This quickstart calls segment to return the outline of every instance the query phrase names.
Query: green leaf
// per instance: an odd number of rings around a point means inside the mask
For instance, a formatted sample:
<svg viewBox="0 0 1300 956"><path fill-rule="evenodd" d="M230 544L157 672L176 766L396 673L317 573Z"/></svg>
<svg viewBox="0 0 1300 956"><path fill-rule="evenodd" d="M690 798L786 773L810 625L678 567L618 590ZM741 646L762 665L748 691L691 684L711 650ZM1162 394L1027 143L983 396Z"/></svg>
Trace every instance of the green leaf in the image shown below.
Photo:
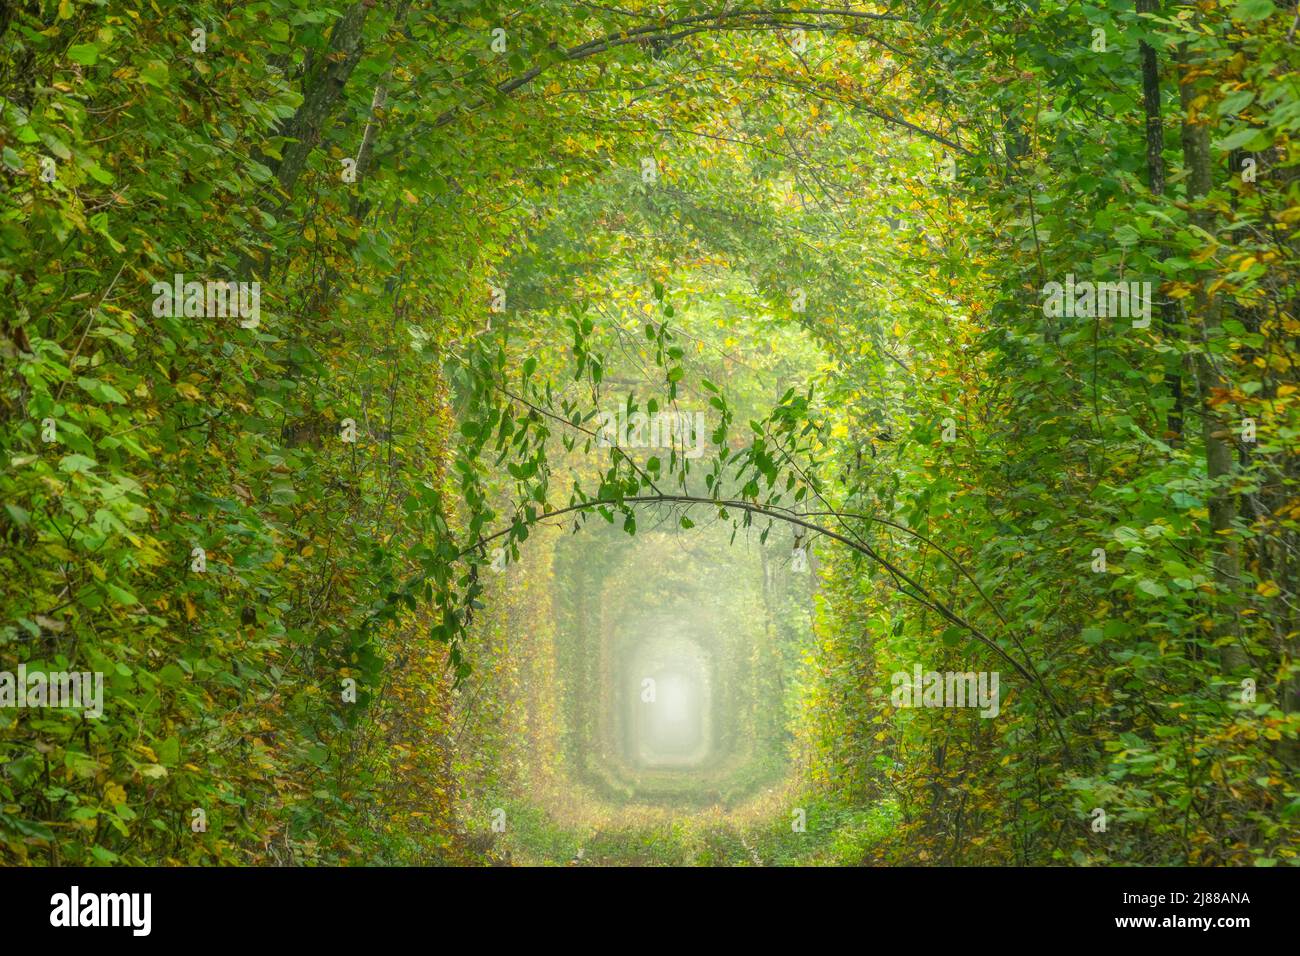
<svg viewBox="0 0 1300 956"><path fill-rule="evenodd" d="M111 582L105 581L103 584L104 589L117 605L128 606L136 605L138 601L134 594L119 586Z"/></svg>
<svg viewBox="0 0 1300 956"><path fill-rule="evenodd" d="M1169 592L1162 584L1149 579L1141 579L1137 585L1137 589L1145 593L1155 597L1164 597L1168 596Z"/></svg>
<svg viewBox="0 0 1300 956"><path fill-rule="evenodd" d="M4 507L6 511L17 526L22 527L27 527L30 523L30 513L18 505L6 503Z"/></svg>
<svg viewBox="0 0 1300 956"><path fill-rule="evenodd" d="M153 60L146 64L140 71L140 77L143 83L162 89L166 87L169 76L167 64L159 60Z"/></svg>
<svg viewBox="0 0 1300 956"><path fill-rule="evenodd" d="M88 473L96 467L96 460L80 454L70 454L60 459L59 470L71 473Z"/></svg>
<svg viewBox="0 0 1300 956"><path fill-rule="evenodd" d="M1251 127L1245 127L1234 132L1223 139L1214 143L1215 148L1223 152L1246 148L1254 149L1266 147L1268 139L1262 131Z"/></svg>
<svg viewBox="0 0 1300 956"><path fill-rule="evenodd" d="M1244 22L1253 22L1265 19L1277 12L1278 8L1272 0L1242 0L1232 10L1232 18Z"/></svg>
<svg viewBox="0 0 1300 956"><path fill-rule="evenodd" d="M78 385L98 400L119 404L126 404L126 398L116 389L110 385L95 379L78 377Z"/></svg>
<svg viewBox="0 0 1300 956"><path fill-rule="evenodd" d="M68 58L79 64L89 66L94 64L97 60L100 52L98 46L93 43L89 43L70 46L67 52Z"/></svg>

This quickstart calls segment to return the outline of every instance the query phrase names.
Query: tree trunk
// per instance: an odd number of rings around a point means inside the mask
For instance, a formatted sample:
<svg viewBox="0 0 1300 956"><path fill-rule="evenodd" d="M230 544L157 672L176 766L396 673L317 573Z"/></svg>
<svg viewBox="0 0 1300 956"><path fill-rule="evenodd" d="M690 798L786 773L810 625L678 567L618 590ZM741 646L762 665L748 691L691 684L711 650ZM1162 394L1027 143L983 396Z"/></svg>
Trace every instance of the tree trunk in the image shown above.
<svg viewBox="0 0 1300 956"><path fill-rule="evenodd" d="M326 120L333 114L336 105L342 98L347 81L364 52L362 37L366 17L373 3L360 2L352 5L335 24L330 36L329 51L320 61L320 65L304 83L303 101L284 129L282 134L294 140L283 149L283 159L276 169L277 178L283 191L291 195L297 180L305 168L307 160L319 139Z"/></svg>
<svg viewBox="0 0 1300 956"><path fill-rule="evenodd" d="M1229 670L1245 666L1249 662L1241 643L1235 604L1236 590L1241 578L1240 544L1234 537L1233 524L1237 514L1237 500L1229 488L1234 464L1231 423L1222 416L1214 405L1215 392L1226 385L1208 348L1222 322L1216 298L1206 292L1202 282L1194 295L1195 314L1201 318L1202 346L1195 356L1195 369L1200 395L1207 473L1211 487L1208 504L1215 580L1214 638L1232 640L1221 648L1221 664ZM1180 48L1180 101L1183 109L1182 144L1187 174L1187 198L1191 207L1190 222L1213 235L1215 213L1197 203L1209 194L1212 184L1209 127L1193 118L1192 102L1196 97L1195 82L1189 78L1186 44Z"/></svg>
<svg viewBox="0 0 1300 956"><path fill-rule="evenodd" d="M1139 45L1142 79L1146 137L1146 158L1148 185L1153 196L1163 196L1165 191L1165 169L1163 159L1163 145L1164 139L1159 71L1156 51L1143 40ZM1183 388L1180 357L1174 357L1165 373L1165 386L1173 402L1167 418L1167 433L1171 444L1181 444L1183 433ZM1163 299L1160 304L1161 332L1168 341L1174 337L1178 307L1171 301ZM1158 0L1136 0L1137 13L1158 13ZM1162 260L1167 256L1163 250L1158 254Z"/></svg>

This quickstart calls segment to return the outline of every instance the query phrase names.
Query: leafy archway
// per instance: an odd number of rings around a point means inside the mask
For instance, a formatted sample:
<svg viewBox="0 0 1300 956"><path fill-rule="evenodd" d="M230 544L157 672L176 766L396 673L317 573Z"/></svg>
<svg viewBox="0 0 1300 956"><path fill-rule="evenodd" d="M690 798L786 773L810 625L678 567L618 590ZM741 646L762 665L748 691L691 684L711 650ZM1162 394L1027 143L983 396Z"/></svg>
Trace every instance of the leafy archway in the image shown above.
<svg viewBox="0 0 1300 956"><path fill-rule="evenodd" d="M776 796L765 821L694 831L682 858L1008 862L1294 862L1299 681L1296 660L1296 81L1293 15L1269 2L734 4L363 0L328 9L302 2L83 5L49 0L0 12L0 294L0 453L1 670L103 674L105 716L0 708L0 858L7 862L335 862L365 851L382 860L482 862L496 853L483 802L504 793L528 820L530 773L553 754L527 754L514 703L527 701L534 724L554 720L543 689L520 687L517 658L545 688L563 682L540 637L553 611L540 577L512 592L490 576L541 524L598 517L634 532L648 513L686 523L705 515L792 539L790 552L825 538L806 630L815 649L779 661L793 751L814 839L798 845ZM881 675L923 664L966 672L1000 662L1029 688L993 719L950 708L894 707ZM630 448L625 422L659 431L655 448ZM548 862L556 847L540 840L518 844Z"/></svg>

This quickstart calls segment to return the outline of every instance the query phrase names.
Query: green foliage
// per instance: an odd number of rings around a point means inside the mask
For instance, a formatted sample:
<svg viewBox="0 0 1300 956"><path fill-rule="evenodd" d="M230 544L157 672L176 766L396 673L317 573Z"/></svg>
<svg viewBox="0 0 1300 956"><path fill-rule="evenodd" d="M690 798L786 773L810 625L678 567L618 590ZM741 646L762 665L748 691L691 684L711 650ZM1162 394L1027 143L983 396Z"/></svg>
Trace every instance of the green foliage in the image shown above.
<svg viewBox="0 0 1300 956"><path fill-rule="evenodd" d="M897 4L797 11L677 0L616 10L588 4L409 3L95 4L45 0L0 11L0 670L101 672L105 713L0 707L0 862L25 864L502 862L482 813L501 804L518 827L502 843L518 860L671 863L1295 863L1299 819L1298 546L1300 151L1293 13L1273 3ZM600 619L643 587L719 581L688 566L637 574L639 547L716 539L760 549L763 584L738 580L721 611L746 758L685 786L612 771L579 688L599 687ZM1001 672L1001 715L892 706L889 676L913 667ZM1151 323L1047 313L1043 288L1063 279L1152 282ZM707 414L703 455L681 437L647 453L603 440L603 415ZM259 285L258 315L164 308L172 277ZM769 568L807 546L816 589ZM693 802L688 819L643 813L638 796ZM789 806L808 809L809 833L789 832Z"/></svg>

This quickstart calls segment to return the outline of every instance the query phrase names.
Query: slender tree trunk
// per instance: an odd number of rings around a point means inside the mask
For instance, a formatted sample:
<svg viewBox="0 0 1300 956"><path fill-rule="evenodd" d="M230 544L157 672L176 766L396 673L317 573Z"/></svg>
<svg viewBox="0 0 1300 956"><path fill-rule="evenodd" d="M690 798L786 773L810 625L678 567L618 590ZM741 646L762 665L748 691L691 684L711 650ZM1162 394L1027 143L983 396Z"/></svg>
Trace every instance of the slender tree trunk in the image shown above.
<svg viewBox="0 0 1300 956"><path fill-rule="evenodd" d="M1201 284L1194 295L1196 314L1201 318L1202 342L1194 361L1200 396L1207 473L1211 487L1208 505L1216 591L1214 637L1233 641L1222 648L1221 661L1226 670L1245 666L1249 661L1240 643L1240 630L1234 604L1241 573L1240 543L1234 537L1233 525L1237 514L1237 499L1229 487L1234 468L1232 423L1225 419L1214 404L1215 392L1226 386L1208 346L1222 323L1218 301ZM1213 235L1214 212L1198 204L1212 189L1209 126L1194 119L1195 82L1190 78L1186 44L1179 50L1180 80L1180 100L1183 112L1182 145L1187 174L1187 196L1192 224Z"/></svg>
<svg viewBox="0 0 1300 956"><path fill-rule="evenodd" d="M283 148L279 161L261 155L275 173L280 191L278 195L266 194L259 200L259 207L268 212L282 208L292 202L293 192L312 152L318 143L326 123L333 115L344 94L347 81L364 52L363 35L366 18L375 0L362 0L349 7L333 26L326 55L308 66L302 85L303 100L294 114L279 127L277 133L290 141ZM270 249L245 253L241 258L237 272L242 276L270 269Z"/></svg>
<svg viewBox="0 0 1300 956"><path fill-rule="evenodd" d="M320 66L304 81L303 101L282 133L293 140L283 150L283 159L275 170L281 189L291 195L295 185L320 137L325 123L333 114L336 106L343 96L347 81L364 52L363 33L366 17L374 3L362 1L352 5L335 24L331 33L328 53L320 61Z"/></svg>
<svg viewBox="0 0 1300 956"><path fill-rule="evenodd" d="M1166 179L1163 156L1164 134L1158 60L1155 49L1142 40L1139 45L1142 79L1146 137L1146 159L1148 184L1153 196L1164 196ZM1165 386L1173 402L1167 418L1167 429L1172 445L1180 444L1183 436L1183 387L1180 357L1174 356L1165 374ZM1174 339L1177 314L1177 307L1172 301L1162 300L1160 304L1161 330L1166 340ZM1135 0L1138 14L1158 12L1159 0ZM1166 254L1162 251L1159 256L1163 260Z"/></svg>

